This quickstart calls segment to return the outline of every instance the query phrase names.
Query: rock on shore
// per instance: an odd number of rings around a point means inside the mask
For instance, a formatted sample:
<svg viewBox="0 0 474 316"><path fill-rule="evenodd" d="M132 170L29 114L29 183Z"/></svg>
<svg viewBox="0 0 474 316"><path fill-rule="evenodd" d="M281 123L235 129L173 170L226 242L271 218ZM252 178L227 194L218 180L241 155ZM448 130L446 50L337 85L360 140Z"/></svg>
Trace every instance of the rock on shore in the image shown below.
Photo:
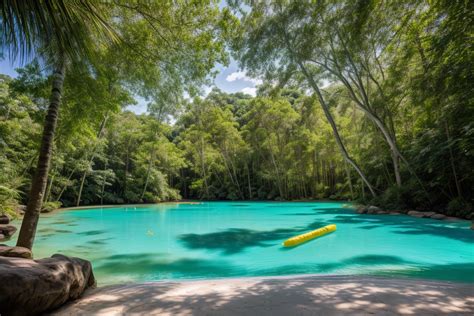
<svg viewBox="0 0 474 316"><path fill-rule="evenodd" d="M408 211L391 211L383 210L375 206L371 206L359 205L356 210L358 214L383 215L399 215L404 214L415 217L422 218L429 218L438 220L449 219L446 215L434 212L425 212L412 210L407 212Z"/></svg>
<svg viewBox="0 0 474 316"><path fill-rule="evenodd" d="M9 224L10 222L10 218L6 215L0 215L0 224Z"/></svg>
<svg viewBox="0 0 474 316"><path fill-rule="evenodd" d="M0 245L0 257L14 257L19 258L32 259L32 252L28 248L20 247L13 247L1 244Z"/></svg>
<svg viewBox="0 0 474 316"><path fill-rule="evenodd" d="M0 257L0 315L36 315L56 308L68 301L79 298L87 288L95 286L95 280L93 275L91 263L85 260L56 254L49 258L34 260L21 258L5 257Z"/></svg>
<svg viewBox="0 0 474 316"><path fill-rule="evenodd" d="M0 224L0 241L1 241L5 239L9 239L17 230L17 229L15 226L7 224Z"/></svg>
<svg viewBox="0 0 474 316"><path fill-rule="evenodd" d="M389 214L391 212L383 210L380 208L376 206L359 206L357 209L357 213L362 214L381 215Z"/></svg>

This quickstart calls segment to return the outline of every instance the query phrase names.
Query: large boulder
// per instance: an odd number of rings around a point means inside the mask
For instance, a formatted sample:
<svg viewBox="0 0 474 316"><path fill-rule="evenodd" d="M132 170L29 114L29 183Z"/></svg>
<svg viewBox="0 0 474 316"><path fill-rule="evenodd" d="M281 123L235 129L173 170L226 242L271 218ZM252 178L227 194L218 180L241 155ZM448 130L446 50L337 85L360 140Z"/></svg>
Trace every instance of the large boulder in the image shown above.
<svg viewBox="0 0 474 316"><path fill-rule="evenodd" d="M426 218L430 218L437 213L433 212L423 212L423 217Z"/></svg>
<svg viewBox="0 0 474 316"><path fill-rule="evenodd" d="M5 245L0 245L0 257L15 257L20 258L31 259L32 257L32 253L30 249L22 247L12 247Z"/></svg>
<svg viewBox="0 0 474 316"><path fill-rule="evenodd" d="M0 215L0 224L9 224L10 222L10 218L6 215Z"/></svg>
<svg viewBox="0 0 474 316"><path fill-rule="evenodd" d="M430 218L437 219L441 219L444 217L440 217L436 215L441 215L434 212L425 212L412 210L407 213L408 215L421 218ZM438 217L440 218L437 218Z"/></svg>
<svg viewBox="0 0 474 316"><path fill-rule="evenodd" d="M0 257L0 315L36 315L56 308L64 304L65 302L79 298L87 288L95 286L95 280L93 275L91 263L85 260L56 254L49 258L34 260L19 258L14 258Z"/></svg>
<svg viewBox="0 0 474 316"><path fill-rule="evenodd" d="M356 211L360 214L367 214L376 215L389 214L389 211L382 210L382 209L376 206L368 206L360 205L362 206L358 206Z"/></svg>
<svg viewBox="0 0 474 316"><path fill-rule="evenodd" d="M423 212L412 210L410 211L408 211L407 215L415 217L419 217L420 218L424 217Z"/></svg>
<svg viewBox="0 0 474 316"><path fill-rule="evenodd" d="M368 207L363 205L359 205L361 206L358 206L356 211L358 212L356 213L363 214L367 213L367 211Z"/></svg>
<svg viewBox="0 0 474 316"><path fill-rule="evenodd" d="M0 234L2 234L8 238L12 236L17 230L17 228L15 226L11 225L6 225L0 224Z"/></svg>
<svg viewBox="0 0 474 316"><path fill-rule="evenodd" d="M376 206L369 206L367 210L367 214L379 214L377 213L383 210Z"/></svg>
<svg viewBox="0 0 474 316"><path fill-rule="evenodd" d="M442 214L436 213L431 216L430 217L430 218L438 220L441 220L446 218L446 216Z"/></svg>

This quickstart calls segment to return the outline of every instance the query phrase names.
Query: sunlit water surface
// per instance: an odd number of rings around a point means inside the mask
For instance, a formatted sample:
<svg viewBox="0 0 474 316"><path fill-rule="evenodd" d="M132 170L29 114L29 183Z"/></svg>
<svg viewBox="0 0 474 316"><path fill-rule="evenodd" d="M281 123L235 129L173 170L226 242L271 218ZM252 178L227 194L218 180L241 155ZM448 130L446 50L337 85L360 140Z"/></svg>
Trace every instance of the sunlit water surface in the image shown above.
<svg viewBox="0 0 474 316"><path fill-rule="evenodd" d="M346 205L339 203L215 202L196 204L167 204L135 207L130 206L62 211L43 216L40 221L34 251L36 259L58 253L85 258L91 261L99 284L177 279L193 279L250 276L266 276L300 274L362 274L422 278L467 282L474 282L474 234L468 221L441 221L398 215L359 215ZM337 224L337 231L294 248L288 249L280 246L285 239L329 224Z"/></svg>

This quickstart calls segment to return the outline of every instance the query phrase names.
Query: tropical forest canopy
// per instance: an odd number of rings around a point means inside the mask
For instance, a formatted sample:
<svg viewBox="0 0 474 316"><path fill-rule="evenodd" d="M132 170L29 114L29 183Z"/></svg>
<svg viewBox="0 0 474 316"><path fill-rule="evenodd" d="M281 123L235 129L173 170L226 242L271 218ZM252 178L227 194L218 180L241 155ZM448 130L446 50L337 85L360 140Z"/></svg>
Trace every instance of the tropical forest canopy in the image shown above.
<svg viewBox="0 0 474 316"><path fill-rule="evenodd" d="M58 65L64 74L60 108L44 190L40 190L43 209L65 206L130 203L148 203L180 199L281 200L319 199L357 200L391 209L428 209L471 218L474 195L474 96L473 1L388 1L361 0L353 1L231 1L221 9L217 3L204 1L176 2L111 2L100 6L109 36L91 29L84 51L73 52L80 44L62 47L59 39L16 52L26 61L14 79L2 74L0 81L0 209L11 213L18 205L27 203L37 164L44 126ZM263 80L255 97L242 93L226 93L216 88L206 95L201 91L211 83L216 63L227 64L232 56L250 76ZM127 110L138 95L148 101L148 113L139 115ZM3 57L13 56L6 44L15 40L14 36L2 38Z"/></svg>

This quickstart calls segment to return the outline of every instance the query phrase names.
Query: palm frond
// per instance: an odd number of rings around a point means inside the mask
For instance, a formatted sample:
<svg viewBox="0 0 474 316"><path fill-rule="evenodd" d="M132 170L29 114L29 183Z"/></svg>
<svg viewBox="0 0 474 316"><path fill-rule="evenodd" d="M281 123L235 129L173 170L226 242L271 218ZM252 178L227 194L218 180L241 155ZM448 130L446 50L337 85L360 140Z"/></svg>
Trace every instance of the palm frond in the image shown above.
<svg viewBox="0 0 474 316"><path fill-rule="evenodd" d="M23 62L34 54L41 47L46 47L54 43L57 53L64 54L72 59L80 58L88 55L97 37L103 37L111 41L117 41L119 38L107 21L105 14L107 10L98 1L92 0L37 0L33 1L17 0L1 0L0 5L0 43L2 50L7 51L12 59L19 58Z"/></svg>

